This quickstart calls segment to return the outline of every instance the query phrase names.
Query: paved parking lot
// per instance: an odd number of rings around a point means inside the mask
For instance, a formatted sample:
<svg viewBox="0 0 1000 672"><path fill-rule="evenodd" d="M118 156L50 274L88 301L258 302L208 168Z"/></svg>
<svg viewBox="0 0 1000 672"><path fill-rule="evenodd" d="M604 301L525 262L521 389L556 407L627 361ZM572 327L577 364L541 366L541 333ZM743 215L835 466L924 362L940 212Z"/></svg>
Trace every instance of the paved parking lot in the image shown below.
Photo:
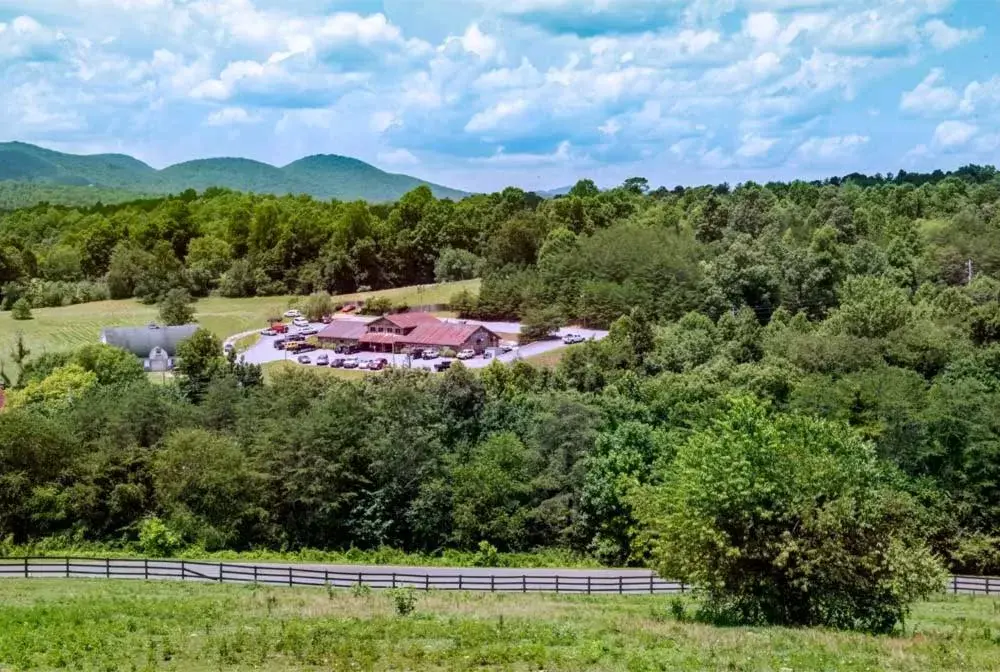
<svg viewBox="0 0 1000 672"><path fill-rule="evenodd" d="M511 352L499 355L495 358L508 363L518 359L542 354L563 347L562 336L571 333L578 334L589 340L600 340L608 334L604 331L569 327L557 331L559 338L516 347ZM284 360L293 361L297 360L297 355L273 348L273 343L281 336L262 336L256 344L242 353L248 363L261 364ZM433 369L434 365L443 360L416 360L401 354L362 352L352 355L363 361L386 358L392 366ZM508 334L520 333L521 325L513 322L483 322L472 320L446 320L455 323L480 324L497 333ZM480 368L489 365L494 359L478 356L472 359L463 361L464 365L471 368ZM332 349L321 349L307 353L314 365L317 357L322 354L327 354L330 359L348 356L336 354ZM312 326L321 331L324 327L323 323L313 323Z"/></svg>

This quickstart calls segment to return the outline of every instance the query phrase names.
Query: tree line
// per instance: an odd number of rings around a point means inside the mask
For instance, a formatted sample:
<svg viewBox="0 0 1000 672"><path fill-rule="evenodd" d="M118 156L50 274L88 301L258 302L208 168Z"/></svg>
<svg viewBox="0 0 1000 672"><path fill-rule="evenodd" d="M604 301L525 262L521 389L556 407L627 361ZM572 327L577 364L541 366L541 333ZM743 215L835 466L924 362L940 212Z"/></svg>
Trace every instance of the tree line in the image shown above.
<svg viewBox="0 0 1000 672"><path fill-rule="evenodd" d="M570 347L552 371L520 362L473 372L458 366L442 375L400 370L354 382L321 377L303 369L286 373L264 386L259 370L222 357L217 339L202 331L186 345L177 384L153 385L132 357L97 344L74 353L31 356L29 343L14 344L21 379L10 382L8 409L0 415L0 532L16 544L45 539L129 544L152 519L180 542L210 549L392 547L430 552L489 543L506 552L559 547L589 554L609 564L644 564L703 586L708 610L722 621L821 624L886 632L900 622L910 601L933 590L943 571L1000 572L1000 268L1000 180L953 176L921 184L773 184L650 192L639 178L607 193L583 181L565 198L529 204L523 191L478 197L496 217L470 245L452 244L450 264L477 269L483 279L481 295L455 298L469 314L525 317L532 327L566 319L611 327L608 339ZM191 200L194 209L213 201L256 197L222 193ZM402 218L402 203L386 207L387 221ZM433 209L471 207L463 203L427 202ZM422 266L424 274L441 265L442 252ZM281 266L284 282L304 267ZM149 214L171 201L149 203Z"/></svg>

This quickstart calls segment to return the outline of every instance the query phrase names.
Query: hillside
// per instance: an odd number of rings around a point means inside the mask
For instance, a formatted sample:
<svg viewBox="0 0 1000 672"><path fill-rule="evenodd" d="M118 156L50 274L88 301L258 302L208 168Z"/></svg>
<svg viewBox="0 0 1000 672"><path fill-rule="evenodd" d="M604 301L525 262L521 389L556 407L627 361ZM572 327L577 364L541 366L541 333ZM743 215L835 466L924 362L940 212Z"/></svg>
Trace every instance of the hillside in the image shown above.
<svg viewBox="0 0 1000 672"><path fill-rule="evenodd" d="M212 186L279 195L305 193L321 199L360 200L379 202L396 200L408 191L426 183L438 198L462 198L465 193L405 175L388 173L357 159L333 155L308 156L281 168L260 162L241 158L213 158L188 161L157 170L130 156L114 154L80 156L62 153L20 142L0 143L0 182L6 182L8 191L18 190L22 197L15 204L26 205L32 191L20 185L47 185L49 195L63 187L84 187L99 190L123 190L140 194L176 193L191 188L201 191ZM51 201L95 202L86 192L73 192L65 198L53 197Z"/></svg>

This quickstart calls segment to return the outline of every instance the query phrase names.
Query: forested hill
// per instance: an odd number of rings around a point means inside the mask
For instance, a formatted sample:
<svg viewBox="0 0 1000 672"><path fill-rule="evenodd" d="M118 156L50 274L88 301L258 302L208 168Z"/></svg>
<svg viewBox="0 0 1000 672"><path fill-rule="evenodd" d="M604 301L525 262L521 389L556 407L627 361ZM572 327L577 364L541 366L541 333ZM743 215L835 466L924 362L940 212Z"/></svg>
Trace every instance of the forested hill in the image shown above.
<svg viewBox="0 0 1000 672"><path fill-rule="evenodd" d="M306 157L281 168L243 158L213 158L185 162L157 170L130 156L115 154L81 156L56 152L25 143L0 143L0 197L0 202L9 201L6 207L30 205L33 197L43 193L53 194L52 186L76 187L72 192L73 200L95 202L79 191L87 188L106 193L115 201L124 200L121 194L131 192L137 195L179 193L188 189L202 190L217 187L268 194L308 194L319 199L364 200L371 202L395 201L414 188L426 184L438 198L462 198L465 193L405 175L388 173L357 159L333 155L319 155ZM26 185L45 185L51 189L41 192ZM56 203L61 194L55 189Z"/></svg>

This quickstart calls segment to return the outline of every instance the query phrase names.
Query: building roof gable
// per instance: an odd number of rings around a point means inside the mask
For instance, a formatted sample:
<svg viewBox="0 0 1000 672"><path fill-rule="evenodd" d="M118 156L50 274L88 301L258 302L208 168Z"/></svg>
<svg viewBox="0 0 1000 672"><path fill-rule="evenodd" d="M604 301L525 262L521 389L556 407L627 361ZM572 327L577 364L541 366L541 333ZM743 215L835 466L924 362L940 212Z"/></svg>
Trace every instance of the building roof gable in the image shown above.
<svg viewBox="0 0 1000 672"><path fill-rule="evenodd" d="M423 312L406 312L394 314L384 316L383 319L387 320L398 327L406 329L426 324L436 324L441 322L436 316Z"/></svg>
<svg viewBox="0 0 1000 672"><path fill-rule="evenodd" d="M365 335L369 323L357 320L334 320L316 335L320 339L329 339L356 340Z"/></svg>

